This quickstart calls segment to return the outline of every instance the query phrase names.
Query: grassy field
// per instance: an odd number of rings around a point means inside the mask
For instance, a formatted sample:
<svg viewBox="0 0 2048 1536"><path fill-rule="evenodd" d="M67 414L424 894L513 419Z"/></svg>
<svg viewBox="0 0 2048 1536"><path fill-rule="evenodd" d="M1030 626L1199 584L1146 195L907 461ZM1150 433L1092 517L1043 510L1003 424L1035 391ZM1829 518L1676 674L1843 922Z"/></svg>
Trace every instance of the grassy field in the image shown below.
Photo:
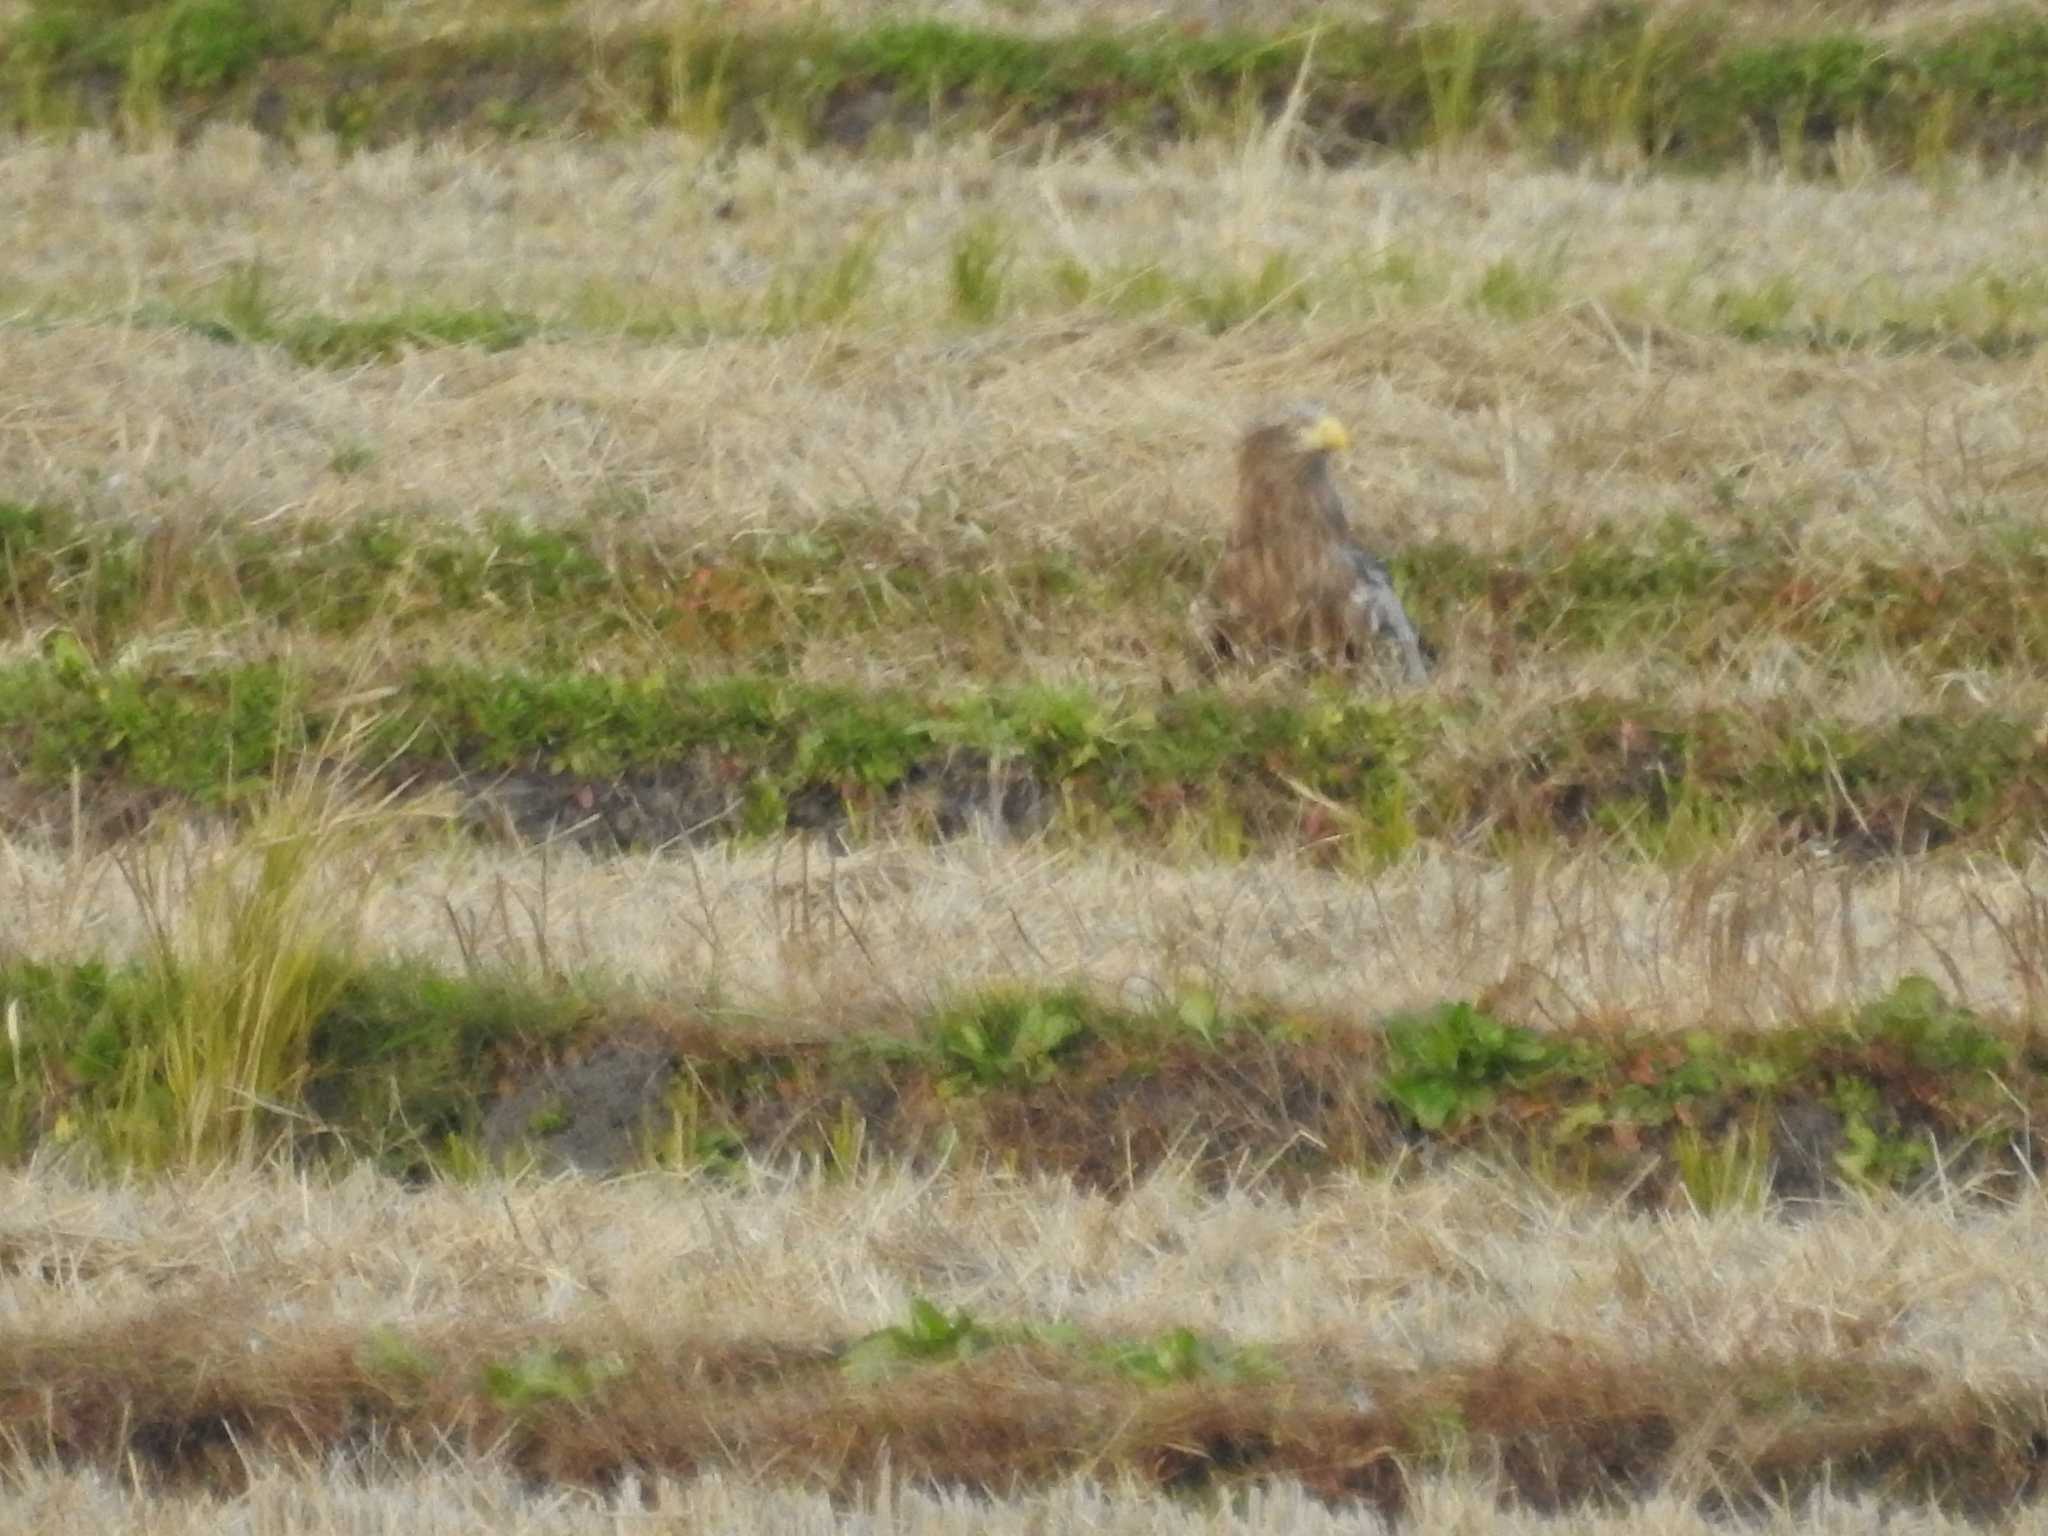
<svg viewBox="0 0 2048 1536"><path fill-rule="evenodd" d="M40 1531L895 1530L2019 1531L2039 1527L2048 1415L2037 1119L2048 1115L2048 33L2026 12L1972 3L1690 7L1039 3L873 6L28 0L0 18L0 1002L0 1528ZM1427 684L1201 666L1196 615L1230 515L1235 435L1263 405L1306 396L1347 421L1354 507L1437 658Z"/></svg>

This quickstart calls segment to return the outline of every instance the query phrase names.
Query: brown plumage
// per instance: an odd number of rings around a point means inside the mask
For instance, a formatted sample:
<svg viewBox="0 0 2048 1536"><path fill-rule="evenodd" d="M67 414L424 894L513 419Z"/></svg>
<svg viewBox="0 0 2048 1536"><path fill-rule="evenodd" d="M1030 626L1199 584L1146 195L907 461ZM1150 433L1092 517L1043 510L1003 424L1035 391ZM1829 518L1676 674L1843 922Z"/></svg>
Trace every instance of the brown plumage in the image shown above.
<svg viewBox="0 0 2048 1536"><path fill-rule="evenodd" d="M1222 655L1276 653L1310 656L1328 665L1365 660L1375 639L1385 637L1397 650L1410 683L1428 675L1419 642L1383 564L1354 537L1329 459L1349 444L1343 426L1318 404L1293 405L1252 427L1239 448L1237 517L1212 583L1213 598L1222 611L1211 642Z"/></svg>

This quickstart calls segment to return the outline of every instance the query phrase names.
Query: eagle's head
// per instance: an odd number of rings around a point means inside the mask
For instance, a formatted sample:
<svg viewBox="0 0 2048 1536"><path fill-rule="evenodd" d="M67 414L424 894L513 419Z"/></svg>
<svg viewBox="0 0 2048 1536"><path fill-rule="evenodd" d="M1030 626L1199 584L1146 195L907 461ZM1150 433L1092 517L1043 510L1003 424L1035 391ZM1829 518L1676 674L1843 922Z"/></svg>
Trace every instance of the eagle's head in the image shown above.
<svg viewBox="0 0 2048 1536"><path fill-rule="evenodd" d="M1319 401L1303 400L1280 406L1257 419L1241 441L1238 457L1240 500L1271 501L1282 486L1302 487L1318 503L1337 497L1331 456L1350 448L1350 436L1341 421ZM1271 505L1285 505L1285 498Z"/></svg>
<svg viewBox="0 0 2048 1536"><path fill-rule="evenodd" d="M1315 459L1350 448L1350 437L1342 422L1320 402L1307 400L1287 404L1255 423L1247 437L1247 442L1257 442L1265 453L1283 453Z"/></svg>

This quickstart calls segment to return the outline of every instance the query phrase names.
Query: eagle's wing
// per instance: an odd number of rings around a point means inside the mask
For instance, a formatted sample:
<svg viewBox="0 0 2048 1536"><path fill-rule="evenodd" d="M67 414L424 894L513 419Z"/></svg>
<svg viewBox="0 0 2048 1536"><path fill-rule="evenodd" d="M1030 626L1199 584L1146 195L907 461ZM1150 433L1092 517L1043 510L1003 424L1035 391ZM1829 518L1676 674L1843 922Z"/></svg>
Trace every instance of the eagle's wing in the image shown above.
<svg viewBox="0 0 2048 1536"><path fill-rule="evenodd" d="M1414 684L1427 678L1427 667L1416 632L1395 590L1386 566L1358 543L1351 527L1344 499L1326 465L1319 459L1308 481L1309 491L1325 524L1347 558L1355 575L1349 602L1358 610L1368 633L1389 635L1400 648L1408 680Z"/></svg>
<svg viewBox="0 0 2048 1536"><path fill-rule="evenodd" d="M1390 636L1400 648L1409 683L1419 683L1427 677L1427 668L1416 632L1401 602L1385 565L1356 543L1348 540L1345 546L1355 577L1350 601L1360 611L1369 631Z"/></svg>

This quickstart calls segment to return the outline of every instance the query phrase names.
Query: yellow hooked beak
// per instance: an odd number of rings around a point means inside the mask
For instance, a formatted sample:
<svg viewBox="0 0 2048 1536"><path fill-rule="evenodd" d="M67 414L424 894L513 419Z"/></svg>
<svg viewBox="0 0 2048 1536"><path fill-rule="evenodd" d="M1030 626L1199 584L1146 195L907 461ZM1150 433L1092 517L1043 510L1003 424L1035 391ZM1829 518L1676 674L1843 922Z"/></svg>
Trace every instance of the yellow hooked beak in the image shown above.
<svg viewBox="0 0 2048 1536"><path fill-rule="evenodd" d="M1303 430L1299 440L1305 450L1320 452L1339 452L1349 449L1350 438L1343 424L1332 415L1324 415Z"/></svg>

